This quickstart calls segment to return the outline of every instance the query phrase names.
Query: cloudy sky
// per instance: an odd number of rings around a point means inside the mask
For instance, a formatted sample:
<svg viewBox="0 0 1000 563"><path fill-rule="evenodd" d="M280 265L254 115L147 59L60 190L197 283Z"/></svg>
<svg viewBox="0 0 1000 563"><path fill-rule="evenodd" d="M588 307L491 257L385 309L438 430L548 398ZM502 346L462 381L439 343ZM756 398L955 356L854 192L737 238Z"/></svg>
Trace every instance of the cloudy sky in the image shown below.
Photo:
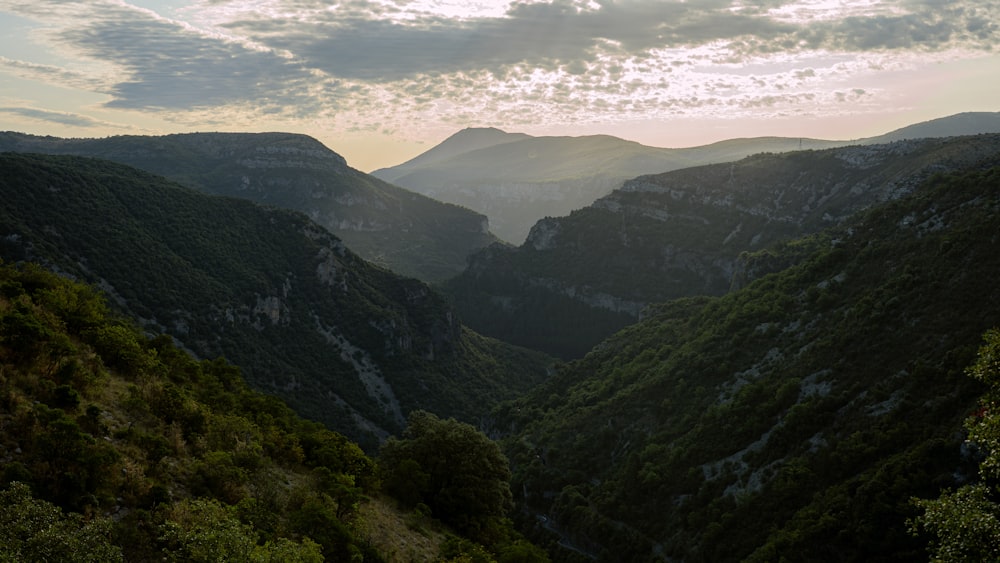
<svg viewBox="0 0 1000 563"><path fill-rule="evenodd" d="M202 131L295 131L315 136L362 171L400 163L462 128L487 126L537 135L609 134L660 147L692 146L729 138L765 135L849 139L875 135L910 124L965 111L1000 111L1000 46L1000 2L991 0L479 0L0 0L0 129L74 137Z"/></svg>

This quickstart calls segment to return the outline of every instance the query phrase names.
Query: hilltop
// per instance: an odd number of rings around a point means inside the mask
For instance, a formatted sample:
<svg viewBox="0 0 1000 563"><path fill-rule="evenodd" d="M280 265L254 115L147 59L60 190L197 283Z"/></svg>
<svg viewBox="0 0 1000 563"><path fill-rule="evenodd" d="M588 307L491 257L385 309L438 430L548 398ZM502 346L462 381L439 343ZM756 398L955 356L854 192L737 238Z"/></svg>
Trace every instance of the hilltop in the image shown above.
<svg viewBox="0 0 1000 563"><path fill-rule="evenodd" d="M0 132L0 151L29 152L89 156L113 161L167 177L183 185L210 194L231 196L302 212L343 240L352 250L368 260L399 273L427 281L439 281L463 271L467 255L498 240L489 231L488 219L483 215L411 192L351 168L341 156L308 136L283 133L197 133L160 136L120 136L101 139L66 139Z"/></svg>

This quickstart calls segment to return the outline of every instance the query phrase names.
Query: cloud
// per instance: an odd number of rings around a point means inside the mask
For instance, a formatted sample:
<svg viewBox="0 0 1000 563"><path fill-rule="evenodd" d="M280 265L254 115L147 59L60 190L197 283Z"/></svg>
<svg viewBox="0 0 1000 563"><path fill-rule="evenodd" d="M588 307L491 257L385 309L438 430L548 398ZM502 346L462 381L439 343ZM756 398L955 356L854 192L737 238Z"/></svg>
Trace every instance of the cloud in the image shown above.
<svg viewBox="0 0 1000 563"><path fill-rule="evenodd" d="M124 126L96 119L80 114L54 111L22 106L15 107L0 107L0 113L8 114L41 121L51 122L74 127L87 128L125 128Z"/></svg>
<svg viewBox="0 0 1000 563"><path fill-rule="evenodd" d="M565 0L511 4L504 16L457 19L417 12L394 18L376 10L377 3L353 2L325 9L326 4L307 0L269 0L254 10L244 10L217 24L232 32L273 48L293 53L307 64L336 77L388 82L419 75L485 69L501 76L512 64L552 71L564 65L571 70L596 61L601 55L624 57L655 56L656 51L714 45L732 51L734 61L750 56L826 49L848 51L913 49L932 50L959 47L987 50L999 36L995 25L1000 9L978 6L973 2L913 1L882 2L877 10L868 2L841 2L840 12L825 11L815 20L813 4L778 0L746 7L737 0L694 0L686 2L604 1L585 6Z"/></svg>
<svg viewBox="0 0 1000 563"><path fill-rule="evenodd" d="M459 0L197 0L170 19L119 0L21 2L0 0L1 9L42 23L38 36L67 59L100 63L102 72L69 70L63 67L0 58L0 67L20 75L105 93L110 108L161 112L167 119L252 122L256 117L322 120L347 130L408 130L427 120L461 125L494 121L532 124L700 112L781 110L824 105L843 111L839 100L865 101L882 93L856 81L884 69L942 54L989 51L1000 39L1000 4L969 0L842 0L835 3L806 0L694 0L669 2L646 0L524 0L459 14Z"/></svg>
<svg viewBox="0 0 1000 563"><path fill-rule="evenodd" d="M454 20L431 15L400 19L370 19L349 10L309 10L274 16L282 10L262 10L222 24L229 31L269 47L294 53L309 65L338 77L389 82L423 74L486 70L499 75L515 64L552 71L564 65L577 69L603 55L632 56L649 54L651 50L704 44L738 35L772 36L793 31L789 25L762 18L746 17L724 9L727 1L675 3L647 2L604 3L597 9L582 9L565 0L548 3L514 3L504 16Z"/></svg>
<svg viewBox="0 0 1000 563"><path fill-rule="evenodd" d="M18 73L108 94L112 98L106 105L111 108L132 109L155 109L185 111L234 105L251 105L262 111L291 107L301 113L315 110L315 98L308 90L316 85L311 71L283 54L220 34L195 28L182 22L166 19L150 11L112 0L98 0L87 2L18 3L16 9L21 15L42 20L48 25L39 33L61 52L85 61L104 63L113 68L104 76L88 76L58 67L1 59L0 63Z"/></svg>
<svg viewBox="0 0 1000 563"><path fill-rule="evenodd" d="M292 102L309 106L310 97L304 94L310 76L308 70L270 50L254 49L240 42L194 29L180 23L152 16L146 11L104 5L99 16L63 31L57 39L61 44L88 58L113 62L127 78L115 84L108 92L115 98L108 105L112 107L135 109L155 108L176 109L194 109L248 102L267 107L269 94L282 98L282 104Z"/></svg>
<svg viewBox="0 0 1000 563"><path fill-rule="evenodd" d="M104 81L89 76L83 73L56 66L32 63L0 56L0 68L23 78L48 82L68 87L77 88L90 91L100 91L104 86Z"/></svg>

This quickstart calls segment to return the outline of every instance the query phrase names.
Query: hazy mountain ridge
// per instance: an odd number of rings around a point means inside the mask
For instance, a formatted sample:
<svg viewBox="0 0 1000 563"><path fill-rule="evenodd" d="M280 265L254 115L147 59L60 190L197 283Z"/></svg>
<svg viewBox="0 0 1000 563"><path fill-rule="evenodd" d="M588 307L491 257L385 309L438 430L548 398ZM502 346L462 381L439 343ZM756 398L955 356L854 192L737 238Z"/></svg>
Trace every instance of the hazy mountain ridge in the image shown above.
<svg viewBox="0 0 1000 563"><path fill-rule="evenodd" d="M939 137L962 136L983 133L991 133L1000 132L1000 112L965 112L942 118L935 119L907 126L885 134L861 140L867 144L878 144L907 139L914 139L930 137Z"/></svg>
<svg viewBox="0 0 1000 563"><path fill-rule="evenodd" d="M389 168L384 168L371 172L375 176L393 182L398 178L407 174L412 170L439 163L461 154L531 137L529 135L517 133L508 133L496 128L467 128L450 136L442 142L423 153L399 165Z"/></svg>
<svg viewBox="0 0 1000 563"><path fill-rule="evenodd" d="M776 561L781 560L910 561L926 556L923 545L906 531L911 496L932 497L961 478L969 458L963 457L961 420L974 410L978 385L964 374L984 331L996 325L1000 307L994 281L1000 273L1000 166L925 180L906 195L876 206L834 228L760 251L793 265L719 298L689 298L658 305L643 320L612 337L523 398L498 412L495 424L511 433L505 445L515 467L515 484L533 510L523 523L554 545L573 546L556 557L563 561Z"/></svg>
<svg viewBox="0 0 1000 563"><path fill-rule="evenodd" d="M539 220L524 244L517 248L494 246L471 258L469 270L445 284L464 320L479 332L566 357L579 357L606 336L637 318L644 305L692 295L720 295L747 282L763 263L748 269L740 254L836 225L860 210L904 195L930 175L978 165L1000 153L1000 134L958 138L913 140L887 144L750 156L737 162L688 168L629 180L622 188L569 216ZM587 330L587 336L570 337L578 329Z"/></svg>
<svg viewBox="0 0 1000 563"><path fill-rule="evenodd" d="M737 160L756 153L831 148L856 144L877 144L906 139L1000 132L1000 113L967 113L930 121L874 138L844 141L797 138L765 137L727 140L699 147L683 148L656 148L604 135L577 137L528 137L518 134L497 135L497 130L463 130L439 145L448 148L436 154L436 148L398 166L376 170L372 174L431 197L465 206L488 215L493 232L508 242L520 244L536 221L547 216L562 216L586 206L620 186L627 179L689 167ZM494 144L485 147L472 143L462 152L463 139L473 139L480 133Z"/></svg>
<svg viewBox="0 0 1000 563"><path fill-rule="evenodd" d="M247 379L256 387L285 398L301 412L372 446L379 435L399 429L405 413L420 407L448 416L476 418L489 403L510 397L544 377L545 360L483 338L462 327L442 298L422 283L370 265L345 247L342 242L298 213L266 208L245 200L204 195L132 168L85 157L0 154L0 192L5 203L0 212L0 255L5 261L34 260L100 286L124 309L152 330L169 334L202 358L224 355L242 368Z"/></svg>
<svg viewBox="0 0 1000 563"><path fill-rule="evenodd" d="M532 137L520 138L510 135L514 140L456 154L447 159L414 166L402 165L399 170L385 169L373 172L374 176L394 179L398 184L428 196L478 210L490 217L491 230L506 241L521 242L536 219L548 215L560 215L589 203L618 186L623 179L643 173L661 170L664 151L608 136L572 137ZM679 158L675 167L683 166L687 159Z"/></svg>
<svg viewBox="0 0 1000 563"><path fill-rule="evenodd" d="M231 196L303 212L335 234L365 258L403 274L431 281L443 280L462 271L468 254L495 241L485 216L453 205L441 203L382 181L349 167L343 158L308 136L283 133L191 133L155 137L125 136L100 139L65 139L9 133L0 133L0 150L89 156L107 159L159 174L206 193Z"/></svg>

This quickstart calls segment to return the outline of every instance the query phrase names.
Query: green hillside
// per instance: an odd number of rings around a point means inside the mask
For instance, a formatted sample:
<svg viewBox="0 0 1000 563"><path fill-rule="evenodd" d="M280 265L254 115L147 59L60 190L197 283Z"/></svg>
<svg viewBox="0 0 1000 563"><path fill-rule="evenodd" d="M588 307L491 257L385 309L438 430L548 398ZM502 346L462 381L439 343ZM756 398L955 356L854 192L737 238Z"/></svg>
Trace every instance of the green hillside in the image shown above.
<svg viewBox="0 0 1000 563"><path fill-rule="evenodd" d="M127 320L114 315L94 287L70 281L30 263L17 267L0 263L0 561L106 562L297 562L464 561L473 556L486 563L519 555L518 561L545 563L547 556L500 522L485 545L460 536L441 522L494 522L470 505L450 510L402 510L382 492L381 475L395 466L378 463L345 437L300 417L278 399L248 389L237 368L220 359L197 361L162 335L147 339ZM439 428L463 429L465 441L454 445L464 448L470 440L496 452L492 460L510 474L496 445L467 425L422 414ZM507 479L492 486L509 492ZM453 443L447 438L436 441L440 448ZM467 450L466 457L479 455L479 450ZM441 490L463 492L455 486Z"/></svg>
<svg viewBox="0 0 1000 563"><path fill-rule="evenodd" d="M403 189L349 167L343 158L309 136L281 133L200 133L157 136L118 136L99 139L66 139L0 132L0 151L9 151L88 156L114 161L170 178L183 185L206 193L243 198L273 206L300 211L345 241L349 248L368 260L399 273L427 281L440 281L463 271L467 255L498 240L489 232L487 217L454 205L446 204Z"/></svg>
<svg viewBox="0 0 1000 563"><path fill-rule="evenodd" d="M417 408L474 421L499 401L514 397L545 377L546 359L474 334L460 324L442 298L424 284L371 265L347 249L341 241L299 213L260 207L246 200L208 196L138 170L105 161L69 156L48 156L5 153L0 158L0 257L8 261L33 260L102 288L117 307L138 319L146 330L165 333L202 359L224 356L240 367L252 386L285 399L300 413L345 433L369 447L401 428L407 413Z"/></svg>
<svg viewBox="0 0 1000 563"><path fill-rule="evenodd" d="M518 248L493 246L474 255L466 272L444 284L464 322L478 332L566 358L578 358L614 332L639 318L644 306L681 297L701 295L721 295L753 278L764 263L758 260L751 269L741 255L758 252L774 244L838 225L860 210L902 197L931 174L966 169L1000 153L1000 134L942 139L932 139L779 154L758 154L736 162L684 169L630 180L613 193L568 216L539 220L525 243Z"/></svg>
<svg viewBox="0 0 1000 563"><path fill-rule="evenodd" d="M832 229L774 246L743 258L748 262L788 265L722 297L684 298L653 307L642 321L618 333L498 414L497 425L507 431L506 450L514 465L514 491L523 493L524 525L561 552L558 560L641 561L911 561L926 558L925 541L908 534L906 520L917 513L910 497L934 498L940 490L975 475L975 460L963 446L962 420L974 410L982 387L964 374L986 330L1000 324L1000 166L957 175L937 176L914 187L911 194L879 206Z"/></svg>

